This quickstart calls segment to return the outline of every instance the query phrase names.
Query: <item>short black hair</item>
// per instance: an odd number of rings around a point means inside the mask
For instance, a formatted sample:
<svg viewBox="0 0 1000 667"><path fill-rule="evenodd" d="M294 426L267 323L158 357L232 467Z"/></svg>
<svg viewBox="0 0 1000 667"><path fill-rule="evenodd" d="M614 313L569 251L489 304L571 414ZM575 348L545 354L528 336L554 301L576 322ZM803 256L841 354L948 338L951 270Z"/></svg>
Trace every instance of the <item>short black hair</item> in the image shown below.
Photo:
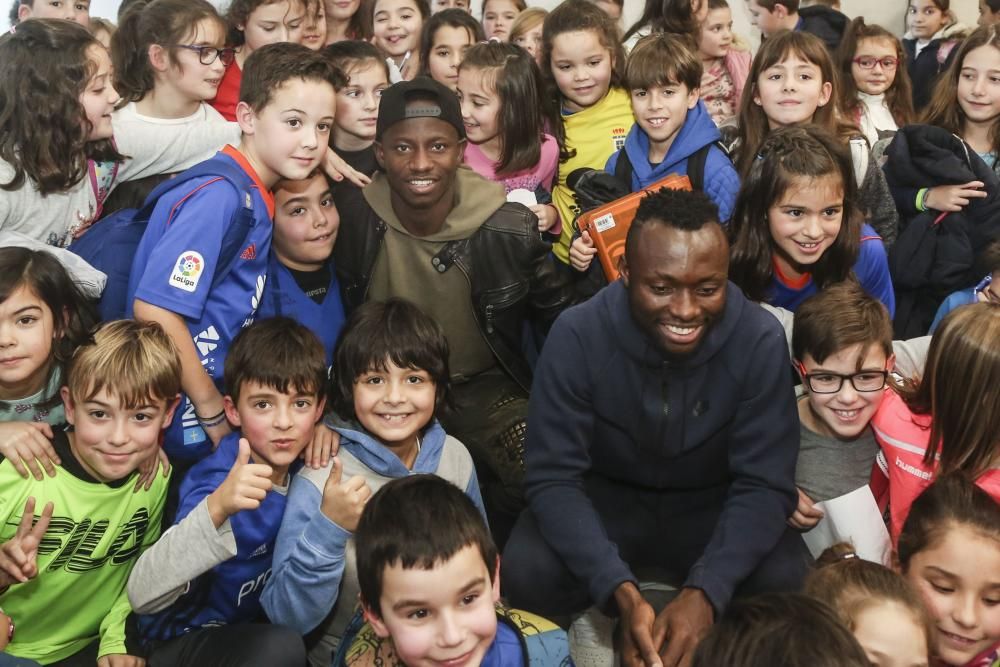
<svg viewBox="0 0 1000 667"><path fill-rule="evenodd" d="M356 379L370 370L385 371L388 361L399 367L426 371L436 386L435 416L448 404L450 391L449 346L441 326L412 303L403 298L391 298L383 302L368 302L356 309L349 317L335 347L332 374L332 402L334 411L343 419L355 420L353 392Z"/></svg>
<svg viewBox="0 0 1000 667"><path fill-rule="evenodd" d="M698 231L707 224L720 225L718 207L704 192L662 188L657 191L652 191L642 198L626 237L625 254L629 257L629 248L635 246L641 230L652 224L658 224L684 231Z"/></svg>
<svg viewBox="0 0 1000 667"><path fill-rule="evenodd" d="M484 519L468 495L449 481L432 474L416 474L391 481L374 494L365 506L354 535L359 585L362 601L373 612L381 617L380 602L385 569L397 563L406 569L419 568L428 570L448 560L465 547L474 546L478 548L493 582L497 563L498 552Z"/></svg>
<svg viewBox="0 0 1000 667"><path fill-rule="evenodd" d="M285 394L292 388L304 393L315 393L322 398L326 395L328 372L326 362L326 353L322 343L312 331L297 321L286 317L274 317L257 321L238 333L224 362L224 380L227 394L237 403L243 383L256 382Z"/></svg>
<svg viewBox="0 0 1000 667"><path fill-rule="evenodd" d="M241 82L239 100L249 105L251 109L258 113L270 103L276 90L290 79L301 79L307 81L319 81L329 83L336 91L344 86L346 81L343 75L324 54L310 49L301 44L284 42L268 45L256 50L249 56L244 64Z"/></svg>

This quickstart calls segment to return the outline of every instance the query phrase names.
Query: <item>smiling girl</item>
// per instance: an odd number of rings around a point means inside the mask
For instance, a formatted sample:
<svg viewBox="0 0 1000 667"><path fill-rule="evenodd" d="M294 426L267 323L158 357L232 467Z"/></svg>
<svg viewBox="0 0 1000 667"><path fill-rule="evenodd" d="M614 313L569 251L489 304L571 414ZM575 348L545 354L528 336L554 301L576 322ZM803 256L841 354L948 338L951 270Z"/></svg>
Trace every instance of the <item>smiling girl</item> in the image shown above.
<svg viewBox="0 0 1000 667"><path fill-rule="evenodd" d="M885 249L872 228L862 222L856 211L856 190L848 151L834 136L816 126L780 128L772 132L758 149L746 172L730 225L732 243L730 277L750 299L793 310L808 296L825 287L848 279L853 275L867 292L882 302L892 315L895 305Z"/></svg>
<svg viewBox="0 0 1000 667"><path fill-rule="evenodd" d="M546 103L561 109L562 122L555 125L555 135L561 140L562 150L557 183L552 192L553 202L563 223L560 241L553 245L553 252L561 262L568 264L573 228L571 224L578 211L573 192L567 181L573 171L580 168L602 169L611 155L624 146L626 137L634 122L629 93L623 88L625 59L614 22L599 8L587 0L567 0L551 12L544 21L542 74L546 87Z"/></svg>
<svg viewBox="0 0 1000 667"><path fill-rule="evenodd" d="M950 475L937 480L913 504L898 542L897 555L900 571L922 598L936 628L931 648L938 667L991 667L999 660L998 647L1000 640L1000 507L995 499L959 475Z"/></svg>
<svg viewBox="0 0 1000 667"><path fill-rule="evenodd" d="M386 59L390 69L390 81L394 83L403 80L409 80L415 77L421 68L419 49L423 24L431 14L427 0L375 0L371 4L371 22L373 33L372 41Z"/></svg>

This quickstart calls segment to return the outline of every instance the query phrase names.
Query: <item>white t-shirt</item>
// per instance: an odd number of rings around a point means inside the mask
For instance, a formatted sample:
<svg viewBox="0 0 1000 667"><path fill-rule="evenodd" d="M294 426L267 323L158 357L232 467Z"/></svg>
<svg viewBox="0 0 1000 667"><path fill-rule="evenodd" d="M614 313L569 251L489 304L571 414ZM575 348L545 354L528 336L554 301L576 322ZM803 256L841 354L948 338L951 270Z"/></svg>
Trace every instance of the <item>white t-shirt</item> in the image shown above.
<svg viewBox="0 0 1000 667"><path fill-rule="evenodd" d="M53 246L64 247L81 234L93 223L99 212L98 192L102 192L101 202L120 181L132 180L155 174L179 172L208 158L228 143L238 144L240 136L239 125L225 121L209 105L203 104L197 113L183 119L160 119L143 116L137 113L133 103L113 113L114 139L119 152L128 158L115 169L113 164L88 162L87 176L67 191L42 195L30 180L17 191L0 190L0 230L18 232ZM14 169L7 163L0 159L0 184L12 180Z"/></svg>
<svg viewBox="0 0 1000 667"><path fill-rule="evenodd" d="M885 101L885 95L871 95L858 91L858 100L862 103L861 110L860 129L868 141L869 146L874 146L879 139L884 137L889 133L893 133L898 130L898 126Z"/></svg>

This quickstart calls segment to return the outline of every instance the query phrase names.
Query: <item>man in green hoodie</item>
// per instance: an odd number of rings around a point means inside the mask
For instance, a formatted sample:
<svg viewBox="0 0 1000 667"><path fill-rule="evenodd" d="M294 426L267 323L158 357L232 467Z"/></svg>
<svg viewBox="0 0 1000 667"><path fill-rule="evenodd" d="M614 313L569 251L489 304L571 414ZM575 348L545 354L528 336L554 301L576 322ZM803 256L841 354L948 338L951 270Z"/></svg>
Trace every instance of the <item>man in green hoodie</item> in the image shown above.
<svg viewBox="0 0 1000 667"><path fill-rule="evenodd" d="M382 300L394 296L409 299L442 325L450 345L450 370L457 409L442 420L446 430L467 445L475 460L494 537L502 544L523 503L522 484L525 419L531 372L524 350L533 347L573 297L568 276L558 268L549 248L538 232L536 216L523 205L505 202L504 188L461 165L466 139L458 100L452 91L426 76L394 85L383 91L376 128L375 153L382 170L363 191L363 202L354 210L340 211L342 221L335 253L335 264L348 312L366 300Z"/></svg>

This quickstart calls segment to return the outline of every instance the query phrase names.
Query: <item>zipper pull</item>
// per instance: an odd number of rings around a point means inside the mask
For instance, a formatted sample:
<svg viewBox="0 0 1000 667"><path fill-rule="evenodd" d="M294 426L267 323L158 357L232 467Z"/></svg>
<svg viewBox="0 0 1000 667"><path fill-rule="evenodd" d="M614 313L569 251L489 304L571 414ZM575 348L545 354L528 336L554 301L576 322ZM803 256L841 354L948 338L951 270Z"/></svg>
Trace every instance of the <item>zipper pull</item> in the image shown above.
<svg viewBox="0 0 1000 667"><path fill-rule="evenodd" d="M494 332L493 321L493 315L494 305L490 304L485 307L486 329L487 333L491 334Z"/></svg>

